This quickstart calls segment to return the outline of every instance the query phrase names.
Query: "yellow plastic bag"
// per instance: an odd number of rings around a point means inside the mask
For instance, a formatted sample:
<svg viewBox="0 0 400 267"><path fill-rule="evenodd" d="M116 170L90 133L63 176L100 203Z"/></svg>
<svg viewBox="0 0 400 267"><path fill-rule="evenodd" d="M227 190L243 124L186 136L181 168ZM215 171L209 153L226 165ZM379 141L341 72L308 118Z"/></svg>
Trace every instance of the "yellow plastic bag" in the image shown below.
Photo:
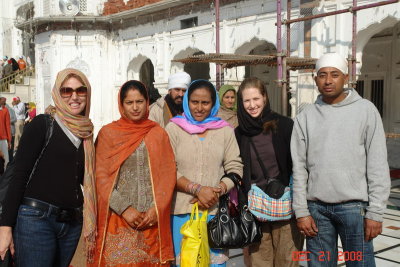
<svg viewBox="0 0 400 267"><path fill-rule="evenodd" d="M180 230L180 232L183 236L181 247L181 260L180 267L208 267L210 263L209 246L208 242L207 227L207 222L208 210L204 211L200 219L199 215L198 204L199 203L195 203L192 208L190 220L183 224Z"/></svg>

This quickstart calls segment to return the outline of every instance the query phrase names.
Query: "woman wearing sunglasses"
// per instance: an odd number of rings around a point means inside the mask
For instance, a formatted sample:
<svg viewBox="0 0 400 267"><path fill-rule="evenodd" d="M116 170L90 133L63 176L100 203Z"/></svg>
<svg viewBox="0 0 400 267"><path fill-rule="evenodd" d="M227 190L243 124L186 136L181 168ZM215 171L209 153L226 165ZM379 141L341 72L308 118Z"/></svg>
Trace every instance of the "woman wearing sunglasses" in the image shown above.
<svg viewBox="0 0 400 267"><path fill-rule="evenodd" d="M172 239L170 225L170 206L176 182L176 168L173 152L166 132L156 123L148 119L149 111L149 98L146 88L141 82L132 80L125 83L120 89L118 101L118 105L121 118L105 126L100 130L96 143L96 182L98 210L98 231L94 261L90 266L125 266L136 267L169 266L173 258Z"/></svg>
<svg viewBox="0 0 400 267"><path fill-rule="evenodd" d="M94 249L94 243L96 220L96 209L94 179L94 165L93 124L89 118L91 89L88 79L82 72L74 69L66 69L58 73L52 92L52 96L56 110L54 115L38 115L27 125L22 136L16 156L14 173L3 206L3 211L0 222L0 255L2 259L9 248L15 254L16 266L23 267L51 267L56 266L65 267L69 265L77 246L83 228L87 249ZM46 136L52 126L52 133L49 140ZM89 250L88 259L92 258Z"/></svg>

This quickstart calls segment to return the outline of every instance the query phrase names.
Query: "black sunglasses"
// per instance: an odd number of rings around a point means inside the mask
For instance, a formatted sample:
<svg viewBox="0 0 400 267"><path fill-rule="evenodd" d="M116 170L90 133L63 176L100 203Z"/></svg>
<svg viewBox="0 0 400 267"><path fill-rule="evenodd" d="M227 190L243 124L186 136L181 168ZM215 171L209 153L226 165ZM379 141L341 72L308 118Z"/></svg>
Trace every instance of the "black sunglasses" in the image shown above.
<svg viewBox="0 0 400 267"><path fill-rule="evenodd" d="M87 88L86 86L82 86L75 89L74 89L70 87L61 87L60 89L60 93L61 97L71 97L74 91L75 93L76 91L77 96L84 97L82 96L87 96Z"/></svg>

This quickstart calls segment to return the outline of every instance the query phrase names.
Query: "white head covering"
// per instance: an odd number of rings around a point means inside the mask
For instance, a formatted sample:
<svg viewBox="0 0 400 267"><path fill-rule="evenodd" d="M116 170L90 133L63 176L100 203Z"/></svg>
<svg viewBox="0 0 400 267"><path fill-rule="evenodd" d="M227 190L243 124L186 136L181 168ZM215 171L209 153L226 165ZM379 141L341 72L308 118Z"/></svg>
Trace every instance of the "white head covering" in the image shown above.
<svg viewBox="0 0 400 267"><path fill-rule="evenodd" d="M328 67L333 67L339 69L343 74L347 74L348 72L348 67L347 62L344 57L343 57L337 53L328 53L323 55L317 60L316 65L316 72L318 73L321 68Z"/></svg>
<svg viewBox="0 0 400 267"><path fill-rule="evenodd" d="M180 72L170 75L170 76L168 80L168 90L170 89L177 88L181 88L188 89L188 87L191 82L191 78L189 74L185 72Z"/></svg>

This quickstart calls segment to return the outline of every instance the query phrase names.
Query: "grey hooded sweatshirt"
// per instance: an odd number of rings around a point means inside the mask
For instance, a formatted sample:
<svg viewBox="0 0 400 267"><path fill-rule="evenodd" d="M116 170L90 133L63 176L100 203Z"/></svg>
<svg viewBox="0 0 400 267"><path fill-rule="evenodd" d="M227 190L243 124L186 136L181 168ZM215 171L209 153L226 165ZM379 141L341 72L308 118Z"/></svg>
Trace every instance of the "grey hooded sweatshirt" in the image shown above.
<svg viewBox="0 0 400 267"><path fill-rule="evenodd" d="M346 89L348 96L338 104L326 104L320 95L314 104L306 107L295 119L294 127L291 140L291 151L293 163L293 207L297 219L298 218L310 215L307 204L307 200L329 203L340 203L350 201L363 201L368 202L365 218L381 222L390 190L390 180L385 135L380 115L373 103L360 97L354 89Z"/></svg>

